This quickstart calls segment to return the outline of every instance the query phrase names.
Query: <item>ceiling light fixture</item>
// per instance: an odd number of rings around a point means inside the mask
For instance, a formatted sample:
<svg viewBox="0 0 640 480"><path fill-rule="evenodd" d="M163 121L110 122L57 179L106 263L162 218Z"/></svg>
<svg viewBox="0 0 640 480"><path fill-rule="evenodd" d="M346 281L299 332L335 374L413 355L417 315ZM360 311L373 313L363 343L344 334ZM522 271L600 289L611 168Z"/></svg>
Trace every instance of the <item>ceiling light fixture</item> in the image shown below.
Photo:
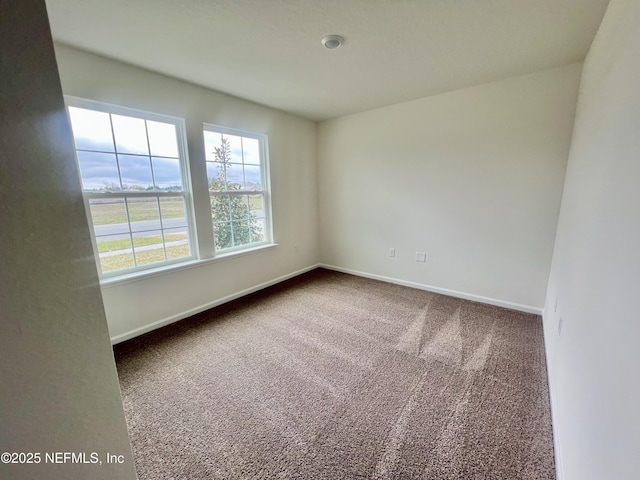
<svg viewBox="0 0 640 480"><path fill-rule="evenodd" d="M339 47L344 43L344 39L342 36L338 35L326 35L321 41L323 46L328 49L334 49Z"/></svg>

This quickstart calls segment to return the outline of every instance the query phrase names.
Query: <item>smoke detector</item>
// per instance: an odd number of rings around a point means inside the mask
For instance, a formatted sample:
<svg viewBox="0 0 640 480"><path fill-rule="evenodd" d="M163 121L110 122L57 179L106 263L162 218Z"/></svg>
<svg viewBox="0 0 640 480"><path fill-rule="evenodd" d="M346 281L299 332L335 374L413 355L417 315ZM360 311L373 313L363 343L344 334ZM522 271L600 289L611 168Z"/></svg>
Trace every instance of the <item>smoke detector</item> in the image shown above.
<svg viewBox="0 0 640 480"><path fill-rule="evenodd" d="M339 47L344 43L344 39L342 36L338 35L326 35L321 41L323 46L328 49L334 49Z"/></svg>

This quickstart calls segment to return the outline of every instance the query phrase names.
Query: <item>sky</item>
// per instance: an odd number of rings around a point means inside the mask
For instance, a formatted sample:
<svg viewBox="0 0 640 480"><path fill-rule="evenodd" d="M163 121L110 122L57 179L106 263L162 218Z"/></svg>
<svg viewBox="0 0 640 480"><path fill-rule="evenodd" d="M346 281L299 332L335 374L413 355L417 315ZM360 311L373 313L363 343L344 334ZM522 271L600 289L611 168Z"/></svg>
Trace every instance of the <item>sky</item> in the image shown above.
<svg viewBox="0 0 640 480"><path fill-rule="evenodd" d="M113 114L69 106L69 110L84 190L103 190L106 185L120 185L120 177L124 185L146 188L153 187L165 189L182 185L176 126L172 124ZM223 134L231 144L231 163L227 169L227 179L248 189L254 189L261 183L260 158L260 143L254 138ZM221 145L221 133L205 131L204 136L208 176L216 176L221 165L214 162L214 148Z"/></svg>
<svg viewBox="0 0 640 480"><path fill-rule="evenodd" d="M206 130L204 131L205 155L207 162L207 167L208 177L215 177L221 169L221 165L215 161L215 147L221 146L222 136L229 141L231 155L230 164L227 169L227 180L236 183L243 185L243 181L246 189L255 189L255 185L262 184L260 165L260 144L258 139L227 134Z"/></svg>

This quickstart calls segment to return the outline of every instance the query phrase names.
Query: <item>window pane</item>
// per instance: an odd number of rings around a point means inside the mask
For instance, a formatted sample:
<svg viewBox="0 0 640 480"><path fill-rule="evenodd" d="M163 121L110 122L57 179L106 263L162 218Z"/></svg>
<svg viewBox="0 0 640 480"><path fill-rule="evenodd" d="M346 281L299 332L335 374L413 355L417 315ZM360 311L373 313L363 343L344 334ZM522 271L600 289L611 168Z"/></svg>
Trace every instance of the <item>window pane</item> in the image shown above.
<svg viewBox="0 0 640 480"><path fill-rule="evenodd" d="M143 265L151 263L160 262L165 260L165 255L162 232L159 230L153 231L133 233L133 238L136 263L139 265Z"/></svg>
<svg viewBox="0 0 640 480"><path fill-rule="evenodd" d="M147 137L144 119L112 114L112 119L114 134L118 153L144 154L149 155Z"/></svg>
<svg viewBox="0 0 640 480"><path fill-rule="evenodd" d="M239 190L243 189L244 180L243 169L243 165L239 164L227 164L226 174L227 184L227 190Z"/></svg>
<svg viewBox="0 0 640 480"><path fill-rule="evenodd" d="M265 228L264 218L260 218L256 215L263 212L263 200L261 196L233 195L213 195L211 199L212 207L212 215L214 223L214 232L216 248L221 249L263 241Z"/></svg>
<svg viewBox="0 0 640 480"><path fill-rule="evenodd" d="M182 197L162 197L160 200L160 207L162 219L162 227L165 228L187 227L187 221L184 200Z"/></svg>
<svg viewBox="0 0 640 480"><path fill-rule="evenodd" d="M179 141L184 135L183 123L170 118L95 102L95 109L87 105L94 102L83 101L82 107L69 106L69 116L74 135L78 168L94 229L94 248L102 273L136 270L149 264L155 267L168 259L192 258L194 254L189 243L192 230L189 221L187 200L190 186L184 183L183 173L188 166L182 156L185 152ZM212 141L220 148L222 144L222 136L214 133ZM231 148L225 143L223 156L228 162ZM104 192L119 192L107 196ZM227 201L227 216L231 215ZM177 192L170 196L165 192Z"/></svg>
<svg viewBox="0 0 640 480"><path fill-rule="evenodd" d="M131 253L131 238L129 234L115 235L97 236L96 238L98 245L98 251L101 257L104 256L112 256L120 254Z"/></svg>
<svg viewBox="0 0 640 480"><path fill-rule="evenodd" d="M164 236L167 259L175 259L190 256L190 253L188 239L188 232L186 228L179 228L177 229L172 229L164 230Z"/></svg>
<svg viewBox="0 0 640 480"><path fill-rule="evenodd" d="M260 217L264 217L265 215L263 198L262 195L249 195L249 202L250 210L255 213L256 216Z"/></svg>
<svg viewBox="0 0 640 480"><path fill-rule="evenodd" d="M215 245L216 249L224 249L233 246L232 241L231 227L231 223L227 222L228 223L220 223L214 224L214 235Z"/></svg>
<svg viewBox="0 0 640 480"><path fill-rule="evenodd" d="M180 167L180 163L178 159L153 157L152 162L156 188L168 191L182 191L182 177Z"/></svg>
<svg viewBox="0 0 640 480"><path fill-rule="evenodd" d="M175 125L147 120L147 128L151 155L167 157L179 157L176 130Z"/></svg>
<svg viewBox="0 0 640 480"><path fill-rule="evenodd" d="M241 137L235 135L223 134L223 138L228 142L230 158L229 161L235 163L243 163L242 156L242 144Z"/></svg>
<svg viewBox="0 0 640 480"><path fill-rule="evenodd" d="M266 220L263 218L253 219L251 226L252 230L252 235L254 242L260 242L265 240L265 236Z"/></svg>
<svg viewBox="0 0 640 480"><path fill-rule="evenodd" d="M259 140L252 138L242 137L243 149L244 164L261 165L260 156L260 145Z"/></svg>
<svg viewBox="0 0 640 480"><path fill-rule="evenodd" d="M248 165L244 165L245 181L245 189L258 191L262 190L262 185L261 170L260 166Z"/></svg>
<svg viewBox="0 0 640 480"><path fill-rule="evenodd" d="M115 152L114 147L110 120L108 113L91 110L75 107L69 107L69 115L76 147L77 149L94 150L106 152Z"/></svg>
<svg viewBox="0 0 640 480"><path fill-rule="evenodd" d="M214 223L219 222L229 222L231 218L230 200L230 196L226 195L212 195L211 199L212 219Z"/></svg>
<svg viewBox="0 0 640 480"><path fill-rule="evenodd" d="M149 190L153 188L153 180L151 170L150 158L145 156L121 155L119 153L118 158L123 190Z"/></svg>
<svg viewBox="0 0 640 480"><path fill-rule="evenodd" d="M233 233L234 245L243 245L253 243L252 236L252 232L248 222L244 221L242 222L233 222Z"/></svg>
<svg viewBox="0 0 640 480"><path fill-rule="evenodd" d="M128 237L129 228L124 198L118 198L116 199L91 199L89 203L90 205L90 210L96 236L112 235L117 234L124 234Z"/></svg>
<svg viewBox="0 0 640 480"><path fill-rule="evenodd" d="M215 149L221 146L221 134L217 132L213 132L205 130L204 132L205 154L207 161L214 161L219 160L215 153Z"/></svg>
<svg viewBox="0 0 640 480"><path fill-rule="evenodd" d="M160 228L160 218L157 198L128 198L127 201L129 216L131 224L131 231L136 232L158 229Z"/></svg>
<svg viewBox="0 0 640 480"><path fill-rule="evenodd" d="M101 269L103 273L134 267L133 250L132 252L131 240L128 234L126 235L112 235L96 237L97 246L99 254Z"/></svg>
<svg viewBox="0 0 640 480"><path fill-rule="evenodd" d="M254 195L249 196L250 220L251 222L255 222L256 227L255 234L259 237L259 241L264 240L265 224L266 216L266 212L264 208L264 200L262 196ZM254 223L250 224L254 225Z"/></svg>
<svg viewBox="0 0 640 480"><path fill-rule="evenodd" d="M243 221L247 221L249 218L249 208L248 197L245 195L230 195L231 220L236 221L242 220Z"/></svg>
<svg viewBox="0 0 640 480"><path fill-rule="evenodd" d="M209 185L209 189L213 191L221 191L226 189L226 184L224 170L222 163L214 162L206 162L207 169L207 173Z"/></svg>
<svg viewBox="0 0 640 480"><path fill-rule="evenodd" d="M265 196L261 193L265 187L263 177L267 172L263 170L263 140L255 137L213 132L205 129L218 127L205 125L204 137L207 162L207 173L210 192L229 192L225 195L211 194L211 203L215 245L217 250L247 245L264 241L268 230ZM230 193L240 191L256 192L252 195L234 195Z"/></svg>
<svg viewBox="0 0 640 480"><path fill-rule="evenodd" d="M77 151L78 160L82 181L84 191L118 191L121 189L116 158L115 154Z"/></svg>

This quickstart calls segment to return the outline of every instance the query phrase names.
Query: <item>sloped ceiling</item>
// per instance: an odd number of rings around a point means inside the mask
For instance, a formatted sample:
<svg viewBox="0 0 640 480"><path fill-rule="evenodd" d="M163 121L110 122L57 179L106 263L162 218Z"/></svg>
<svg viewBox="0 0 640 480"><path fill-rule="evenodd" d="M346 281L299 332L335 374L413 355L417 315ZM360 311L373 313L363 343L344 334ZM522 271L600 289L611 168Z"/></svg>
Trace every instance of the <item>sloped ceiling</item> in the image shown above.
<svg viewBox="0 0 640 480"><path fill-rule="evenodd" d="M108 0L47 0L53 36L56 41L316 120L325 119L419 98L513 76L581 61L586 55L609 0ZM328 50L321 46L321 37L333 33L345 36L346 43L338 49Z"/></svg>

